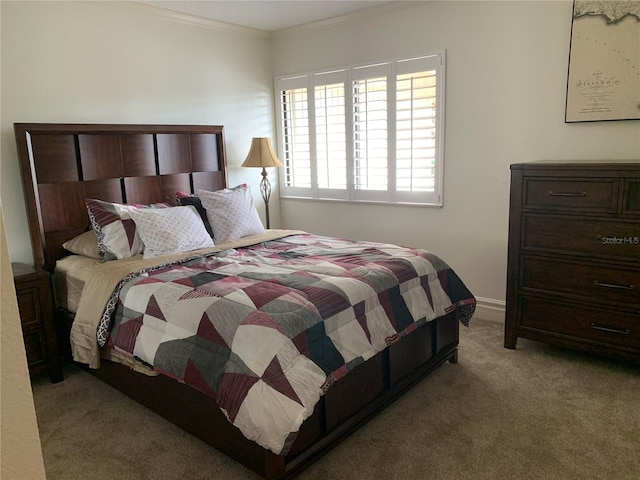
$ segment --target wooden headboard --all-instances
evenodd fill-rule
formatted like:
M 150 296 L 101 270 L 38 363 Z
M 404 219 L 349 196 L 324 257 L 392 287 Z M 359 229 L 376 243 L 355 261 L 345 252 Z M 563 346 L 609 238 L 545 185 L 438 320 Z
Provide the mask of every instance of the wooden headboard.
M 145 204 L 162 202 L 175 203 L 175 191 L 195 193 L 198 189 L 217 190 L 228 187 L 223 126 L 185 125 L 71 124 L 15 123 L 14 127 L 20 164 L 35 266 L 52 271 L 56 261 L 66 255 L 62 243 L 91 228 L 84 198 L 93 198 L 112 202 Z

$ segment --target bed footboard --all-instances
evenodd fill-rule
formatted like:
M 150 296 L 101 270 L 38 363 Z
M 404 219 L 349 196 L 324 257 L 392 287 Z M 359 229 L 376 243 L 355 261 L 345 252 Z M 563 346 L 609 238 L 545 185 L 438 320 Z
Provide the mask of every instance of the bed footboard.
M 268 480 L 278 480 L 293 477 L 370 419 L 423 378 L 447 361 L 457 362 L 459 324 L 454 313 L 428 323 L 358 367 L 333 385 L 321 399 L 313 413 L 303 424 L 290 452 L 286 456 L 276 455 L 244 437 L 225 417 L 211 398 L 185 385 L 163 376 L 151 377 L 139 374 L 120 364 L 104 361 L 100 369 L 88 371 L 95 376 L 156 413 L 209 444 Z

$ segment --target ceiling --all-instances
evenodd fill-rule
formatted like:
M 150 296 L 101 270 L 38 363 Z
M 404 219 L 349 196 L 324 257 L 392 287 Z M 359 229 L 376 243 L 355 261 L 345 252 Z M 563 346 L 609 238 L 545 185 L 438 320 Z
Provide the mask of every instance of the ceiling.
M 389 3 L 388 1 L 341 0 L 197 0 L 141 0 L 142 3 L 212 20 L 268 31 L 273 31 L 342 16 L 380 4 Z

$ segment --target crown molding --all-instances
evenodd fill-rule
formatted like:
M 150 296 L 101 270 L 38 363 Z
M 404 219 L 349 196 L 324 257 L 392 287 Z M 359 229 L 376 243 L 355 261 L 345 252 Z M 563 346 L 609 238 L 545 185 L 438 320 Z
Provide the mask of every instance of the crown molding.
M 338 25 L 352 22 L 369 16 L 382 14 L 406 8 L 419 6 L 425 3 L 431 3 L 430 1 L 416 0 L 400 1 L 393 0 L 383 4 L 374 6 L 347 14 L 332 18 L 281 29 L 271 32 L 273 36 L 287 35 L 292 33 L 323 29 L 333 27 Z
M 429 0 L 394 0 L 351 13 L 332 18 L 281 29 L 272 32 L 201 17 L 156 6 L 145 1 L 131 0 L 121 1 L 90 1 L 86 4 L 108 8 L 115 8 L 135 14 L 214 30 L 240 33 L 254 35 L 268 39 L 277 36 L 299 32 L 323 29 L 355 21 L 369 16 L 387 13 L 404 8 L 413 7 L 432 2 Z
M 262 30 L 219 21 L 205 18 L 156 6 L 145 2 L 133 1 L 110 1 L 108 2 L 89 2 L 95 5 L 99 4 L 105 7 L 117 8 L 132 13 L 154 18 L 205 28 L 213 30 L 250 34 L 270 38 L 270 32 Z

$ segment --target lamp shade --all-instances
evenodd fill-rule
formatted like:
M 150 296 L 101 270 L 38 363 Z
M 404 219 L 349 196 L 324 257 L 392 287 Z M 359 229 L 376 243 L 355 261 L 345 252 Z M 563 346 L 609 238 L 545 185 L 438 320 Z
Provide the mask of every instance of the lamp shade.
M 279 167 L 283 166 L 273 149 L 271 142 L 269 138 L 256 138 L 258 137 L 252 139 L 251 148 L 246 158 L 242 164 L 242 167 Z

